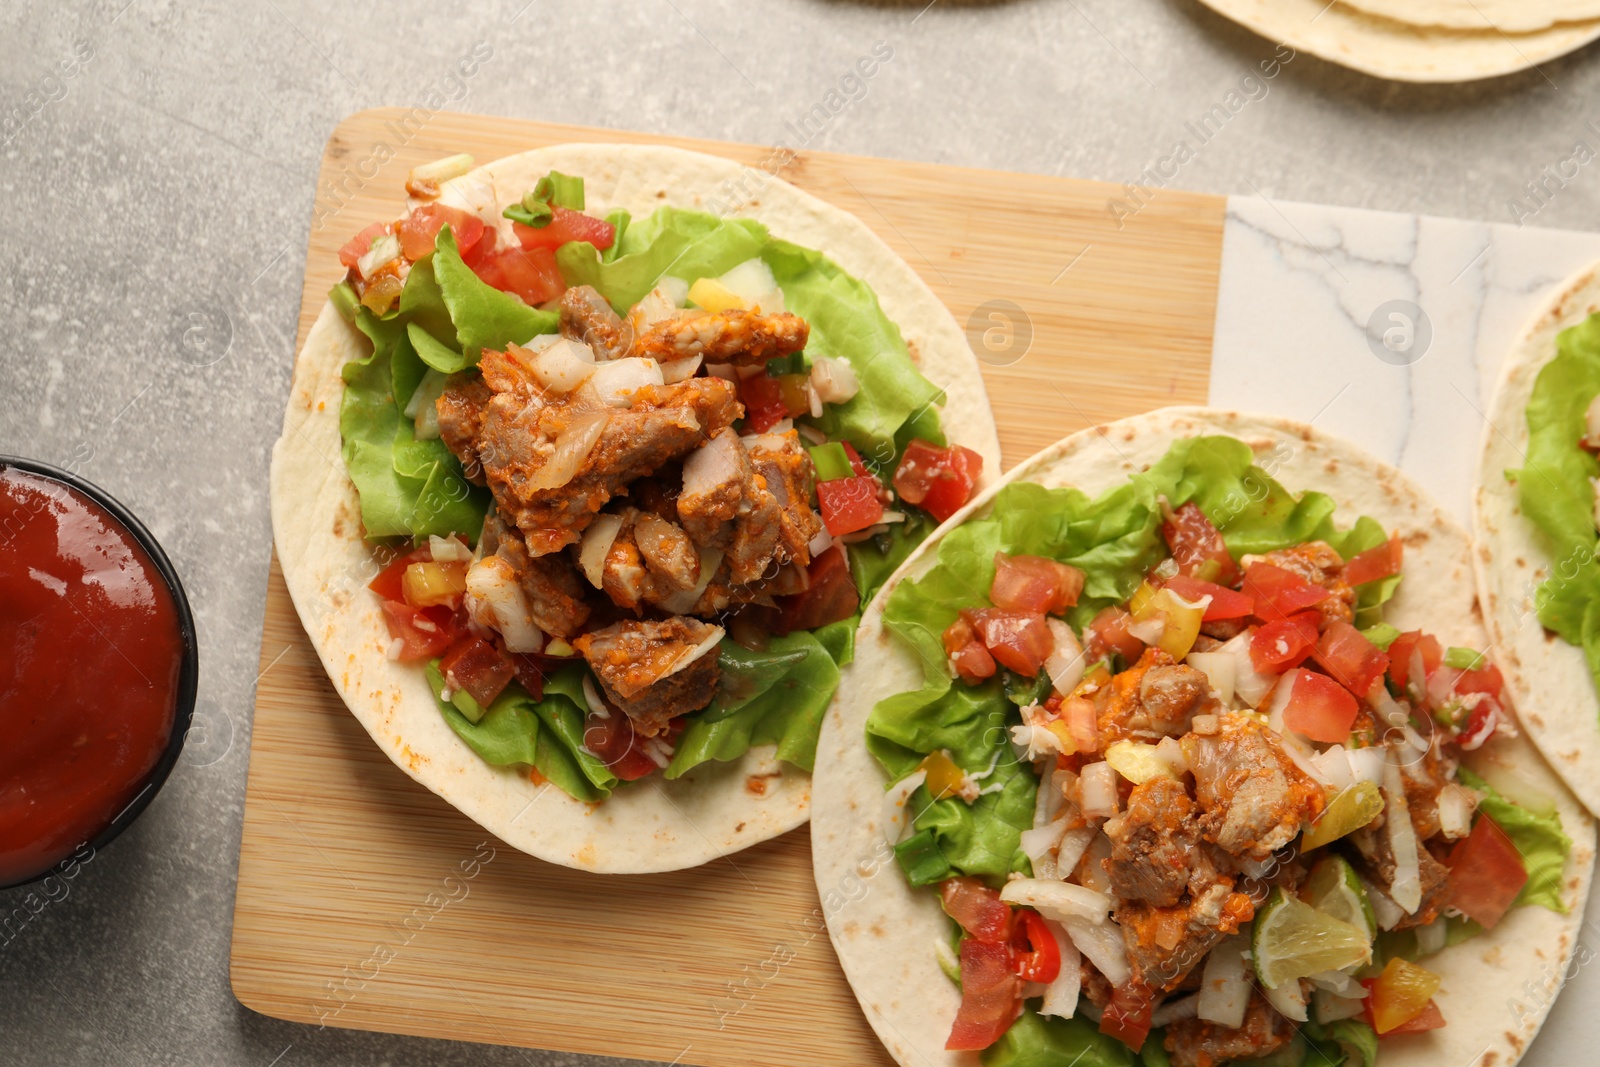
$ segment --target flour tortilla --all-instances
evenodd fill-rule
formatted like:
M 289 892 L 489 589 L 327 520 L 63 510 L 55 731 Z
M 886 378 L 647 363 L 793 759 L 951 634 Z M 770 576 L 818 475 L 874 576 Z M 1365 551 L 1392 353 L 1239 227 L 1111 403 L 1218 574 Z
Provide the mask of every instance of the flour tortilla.
M 903 1067 L 974 1067 L 976 1054 L 946 1052 L 943 1047 L 960 1002 L 959 991 L 939 970 L 934 947 L 950 930 L 934 892 L 908 886 L 884 840 L 886 776 L 864 747 L 865 721 L 878 700 L 922 685 L 923 674 L 915 654 L 885 630 L 882 615 L 889 594 L 899 582 L 917 578 L 933 565 L 940 536 L 920 546 L 868 607 L 858 638 L 858 655 L 875 669 L 851 675 L 831 705 L 818 752 L 812 832 L 815 876 L 832 942 L 866 1016 L 887 1049 Z M 1272 475 L 1294 492 L 1315 488 L 1334 496 L 1341 525 L 1368 514 L 1406 539 L 1405 578 L 1385 617 L 1401 628 L 1424 627 L 1451 645 L 1484 646 L 1475 606 L 1468 535 L 1399 472 L 1353 447 L 1297 422 L 1197 408 L 1169 408 L 1078 432 L 1024 462 L 1004 479 L 1034 481 L 1049 487 L 1075 486 L 1094 496 L 1154 463 L 1180 437 L 1224 433 L 1248 442 L 1260 455 L 1286 444 L 1293 455 L 1273 468 Z M 1595 849 L 1595 825 L 1525 739 L 1495 744 L 1504 766 L 1489 775 L 1512 773 L 1530 789 L 1552 799 L 1574 843 L 1562 895 L 1571 912 L 1564 917 L 1539 907 L 1515 908 L 1495 929 L 1431 958 L 1445 980 L 1437 998 L 1448 1026 L 1382 1050 L 1381 1067 L 1484 1063 L 1505 1067 L 1518 1058 L 1536 1033 L 1562 983 L 1586 902 Z M 996 485 L 940 530 L 987 512 Z M 1526 1011 L 1519 1026 L 1507 1004 Z
M 1506 34 L 1491 29 L 1467 30 L 1414 26 L 1373 16 L 1340 3 L 1327 4 L 1326 0 L 1202 0 L 1208 7 L 1271 40 L 1379 78 L 1418 83 L 1461 82 L 1494 77 L 1528 69 L 1581 47 L 1600 36 L 1600 20 L 1557 25 L 1530 33 Z
M 648 873 L 694 866 L 782 834 L 806 821 L 811 791 L 810 776 L 775 759 L 773 745 L 755 747 L 737 762 L 705 764 L 674 782 L 654 776 L 591 806 L 530 780 L 525 769 L 495 768 L 481 759 L 446 725 L 420 668 L 387 660 L 389 639 L 377 598 L 364 587 L 376 568 L 360 533 L 358 496 L 342 461 L 338 423 L 342 365 L 371 351 L 365 339 L 330 304 L 322 309 L 297 360 L 282 436 L 274 447 L 271 474 L 272 515 L 278 558 L 297 611 L 336 690 L 382 750 L 404 771 L 510 845 L 550 862 L 601 873 Z M 874 289 L 886 314 L 899 325 L 924 375 L 949 393 L 942 418 L 948 437 L 982 454 L 986 481 L 993 481 L 1000 462 L 998 441 L 975 358 L 956 322 L 912 270 L 856 218 L 781 181 L 767 178 L 755 201 L 735 212 L 761 220 L 774 234 L 823 252 Z M 640 220 L 661 205 L 698 208 L 746 170 L 727 160 L 667 147 L 573 144 L 535 150 L 492 163 L 448 184 L 442 200 L 479 209 L 489 223 L 551 169 L 585 178 L 588 211 L 599 214 L 623 207 Z
M 1592 813 L 1600 814 L 1600 701 L 1582 649 L 1543 629 L 1534 612 L 1533 591 L 1551 574 L 1554 562 L 1543 534 L 1522 515 L 1518 488 L 1504 477 L 1505 470 L 1523 468 L 1529 435 L 1525 412 L 1539 371 L 1556 355 L 1556 335 L 1600 310 L 1600 268 L 1592 268 L 1570 280 L 1551 304 L 1536 316 L 1510 354 L 1489 413 L 1474 511 L 1477 538 L 1476 567 L 1494 654 L 1531 739 Z
M 1524 33 L 1548 28 L 1557 24 L 1600 19 L 1600 0 L 1343 0 L 1348 6 L 1368 14 L 1411 25 L 1481 31 L 1492 29 L 1509 33 Z

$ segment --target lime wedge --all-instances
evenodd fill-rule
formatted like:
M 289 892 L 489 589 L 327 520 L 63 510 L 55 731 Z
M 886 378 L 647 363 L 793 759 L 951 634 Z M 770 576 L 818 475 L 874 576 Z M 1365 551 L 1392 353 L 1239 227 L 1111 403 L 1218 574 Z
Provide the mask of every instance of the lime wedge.
M 1305 852 L 1325 845 L 1369 824 L 1383 810 L 1384 802 L 1378 787 L 1370 781 L 1361 781 L 1337 794 L 1330 802 L 1320 817 L 1303 835 L 1301 851 Z
M 1366 962 L 1371 959 L 1371 944 L 1365 930 L 1319 911 L 1297 897 L 1275 888 L 1266 905 L 1255 917 L 1252 935 L 1252 954 L 1257 977 L 1266 988 L 1275 989 L 1285 982 Z
M 1305 887 L 1305 895 L 1311 906 L 1324 914 L 1366 931 L 1369 940 L 1375 936 L 1377 928 L 1375 915 L 1361 880 L 1347 860 L 1339 856 L 1330 856 L 1319 861 L 1313 868 Z

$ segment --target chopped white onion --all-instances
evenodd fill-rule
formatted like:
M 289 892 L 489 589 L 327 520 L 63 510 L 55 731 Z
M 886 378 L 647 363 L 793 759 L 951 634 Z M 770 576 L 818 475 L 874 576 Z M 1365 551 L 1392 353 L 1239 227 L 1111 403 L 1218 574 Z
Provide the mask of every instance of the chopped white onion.
M 1380 678 L 1374 685 L 1368 697 L 1369 702 L 1380 719 L 1388 725 L 1401 731 L 1407 744 L 1415 751 L 1420 752 L 1426 751 L 1429 746 L 1417 733 L 1411 724 L 1409 711 L 1392 697 Z
M 442 537 L 429 535 L 429 545 L 431 557 L 434 562 L 470 561 L 474 558 L 472 550 L 456 536 Z
M 1190 652 L 1185 661 L 1206 675 L 1211 686 L 1224 708 L 1232 707 L 1238 659 L 1230 652 L 1213 651 L 1209 652 Z
M 1079 778 L 1079 804 L 1084 816 L 1091 818 L 1107 818 L 1116 814 L 1120 808 L 1116 773 L 1109 763 L 1102 761 L 1083 767 Z
M 467 609 L 470 617 L 480 625 L 490 627 L 500 633 L 508 651 L 519 653 L 539 652 L 544 646 L 544 635 L 534 622 L 526 595 L 510 563 L 500 557 L 491 555 L 478 560 L 470 566 L 465 577 Z
M 588 345 L 566 338 L 561 338 L 529 356 L 518 359 L 541 385 L 552 393 L 565 394 L 577 388 L 597 372 L 593 352 Z
M 716 649 L 725 635 L 723 628 L 714 626 L 708 636 L 693 648 L 680 653 L 668 670 L 662 674 L 662 678 L 668 677 L 684 669 L 706 654 Z
M 1454 840 L 1465 836 L 1470 832 L 1472 818 L 1477 802 L 1475 794 L 1455 783 L 1449 783 L 1443 787 L 1437 800 L 1440 832 L 1447 840 Z
M 759 305 L 762 311 L 769 314 L 785 311 L 781 305 L 782 297 L 780 292 L 774 300 L 773 294 L 779 289 L 771 268 L 761 259 L 757 257 L 743 261 L 714 280 L 739 298 L 745 308 L 754 308 Z
M 1364 995 L 1360 998 L 1347 998 L 1319 989 L 1313 992 L 1312 1003 L 1314 1016 L 1319 1024 L 1326 1025 L 1343 1019 L 1352 1018 L 1363 1014 L 1365 1007 Z
M 400 257 L 401 248 L 397 236 L 386 232 L 373 239 L 368 249 L 357 261 L 357 270 L 361 278 L 370 279 L 379 269 Z
M 808 550 L 812 558 L 816 558 L 831 547 L 834 541 L 833 537 L 823 524 L 808 543 Z
M 1198 994 L 1169 1000 L 1162 1004 L 1151 1014 L 1151 1027 L 1164 1027 L 1176 1022 L 1197 1017 L 1199 1002 Z
M 603 719 L 608 719 L 611 713 L 596 686 L 593 676 L 586 671 L 582 678 L 582 691 L 590 712 Z
M 1385 930 L 1393 930 L 1408 914 L 1384 892 L 1365 878 L 1360 878 L 1380 929 Z
M 658 279 L 654 288 L 661 290 L 671 301 L 675 307 L 681 308 L 687 304 L 690 285 L 686 280 L 674 276 L 664 275 Z
M 859 392 L 859 381 L 851 365 L 846 359 L 818 355 L 813 357 L 810 382 L 820 400 L 828 404 L 837 404 L 849 401 Z
M 1212 651 L 1231 654 L 1235 659 L 1234 693 L 1241 700 L 1253 708 L 1259 706 L 1276 685 L 1278 675 L 1257 672 L 1249 655 L 1251 640 L 1254 630 L 1245 630 Z
M 1053 641 L 1053 648 L 1045 662 L 1045 669 L 1056 692 L 1068 695 L 1074 691 L 1084 675 L 1086 667 L 1083 649 L 1071 626 L 1059 619 L 1048 618 L 1047 627 Z
M 1283 981 L 1276 989 L 1269 989 L 1263 983 L 1261 990 L 1264 997 L 1279 1013 L 1294 1022 L 1306 1022 L 1308 1018 L 1306 993 L 1299 979 Z
M 703 362 L 703 356 L 697 355 L 690 358 L 669 361 L 658 366 L 664 384 L 670 385 L 693 377 Z
M 434 185 L 466 174 L 474 167 L 474 156 L 462 153 L 449 156 L 416 166 L 409 171 L 407 184 L 416 185 Z
M 1045 987 L 1039 1011 L 1041 1015 L 1069 1018 L 1076 1012 L 1081 993 L 1081 960 L 1079 950 L 1061 925 L 1046 918 L 1045 923 L 1056 943 L 1060 962 L 1060 968 L 1056 978 Z
M 1061 924 L 1075 946 L 1114 987 L 1124 985 L 1131 976 L 1126 945 L 1119 927 L 1115 923 L 1072 920 Z
M 1084 826 L 1067 831 L 1063 837 L 1056 851 L 1055 863 L 1058 876 L 1063 879 L 1070 878 L 1090 845 L 1097 837 L 1098 831 L 1091 827 Z
M 1056 782 L 1056 770 L 1053 764 L 1046 767 L 1040 778 L 1036 793 L 1034 816 L 1032 826 L 1036 828 L 1053 823 L 1064 802 L 1064 798 Z
M 1415 928 L 1416 943 L 1419 956 L 1428 956 L 1441 951 L 1446 947 L 1448 935 L 1448 924 L 1442 916 L 1431 923 Z
M 923 784 L 927 776 L 926 770 L 919 769 L 892 785 L 885 793 L 884 806 L 884 833 L 886 841 L 892 846 L 898 843 L 913 819 L 907 809 L 911 795 Z
M 1169 767 L 1174 777 L 1179 777 L 1189 772 L 1190 768 L 1177 738 L 1168 736 L 1163 738 L 1155 745 L 1155 756 Z
M 599 440 L 608 422 L 608 416 L 603 412 L 594 412 L 576 419 L 556 441 L 552 453 L 527 482 L 527 488 L 534 491 L 558 488 L 568 483 L 579 471 Z
M 1387 761 L 1385 750 L 1382 746 L 1370 746 L 1359 749 L 1345 749 L 1344 753 L 1351 769 L 1353 784 L 1365 781 L 1377 786 L 1381 786 Z
M 1055 822 L 1023 831 L 1020 836 L 1019 845 L 1031 860 L 1035 879 L 1051 879 L 1059 877 L 1059 871 L 1052 853 L 1060 843 L 1068 827 L 1068 820 L 1062 819 Z
M 400 657 L 404 652 L 406 643 L 403 638 L 396 637 L 390 642 L 385 651 L 386 658 L 392 661 L 398 661 Z
M 603 588 L 604 563 L 623 523 L 622 517 L 614 514 L 602 514 L 597 516 L 583 534 L 580 547 L 580 566 L 588 580 L 596 589 Z
M 678 307 L 673 301 L 673 297 L 659 286 L 638 301 L 629 311 L 628 320 L 636 332 L 641 332 L 655 323 L 675 317 Z
M 1346 749 L 1336 746 L 1310 756 L 1312 764 L 1317 767 L 1321 778 L 1333 789 L 1339 791 L 1349 788 L 1355 783 Z
M 610 361 L 597 365 L 589 382 L 603 403 L 617 407 L 630 407 L 633 396 L 638 390 L 647 386 L 659 386 L 665 384 L 661 368 L 654 360 L 638 357 L 630 357 Z
M 1343 996 L 1365 996 L 1365 989 L 1353 976 L 1343 971 L 1324 971 L 1311 976 L 1307 979 L 1314 987 Z
M 1421 903 L 1422 891 L 1417 837 L 1410 816 L 1398 763 L 1398 753 L 1391 753 L 1391 758 L 1386 767 L 1382 789 L 1385 801 L 1385 827 L 1395 867 L 1390 893 L 1395 902 L 1409 914 L 1414 914 Z

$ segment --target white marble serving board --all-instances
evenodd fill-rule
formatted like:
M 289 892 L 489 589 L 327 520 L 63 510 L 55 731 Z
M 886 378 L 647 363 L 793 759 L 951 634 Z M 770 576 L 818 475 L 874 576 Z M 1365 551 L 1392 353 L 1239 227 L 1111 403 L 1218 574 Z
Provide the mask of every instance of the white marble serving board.
M 1410 474 L 1470 528 L 1471 497 L 1490 399 L 1505 356 L 1528 322 L 1567 278 L 1600 259 L 1600 234 L 1554 230 L 1237 197 L 1228 201 L 1209 398 L 1212 405 L 1297 417 L 1360 445 Z M 1566 987 L 1523 1063 L 1528 1067 L 1595 1062 L 1595 1021 L 1600 1009 L 1600 921 L 1599 888 L 1592 892 Z M 1517 990 L 1507 989 L 1505 1011 L 1509 1029 Z M 1484 1010 L 1500 1010 L 1500 1001 L 1491 999 Z

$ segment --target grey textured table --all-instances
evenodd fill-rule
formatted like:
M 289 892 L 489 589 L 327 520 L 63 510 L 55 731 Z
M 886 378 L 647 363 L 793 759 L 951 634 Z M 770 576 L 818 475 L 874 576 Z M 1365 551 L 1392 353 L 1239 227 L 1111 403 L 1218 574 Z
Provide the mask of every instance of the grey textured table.
M 1188 0 L 1035 0 L 1006 4 L 883 4 L 785 0 L 760 5 L 691 0 L 489 2 L 470 11 L 414 0 L 367 5 L 283 1 L 103 0 L 90 4 L 8 0 L 0 14 L 0 177 L 7 205 L 0 228 L 1 450 L 74 466 L 133 506 L 162 540 L 186 580 L 201 631 L 200 733 L 157 802 L 134 829 L 0 947 L 0 1064 L 561 1064 L 600 1060 L 306 1028 L 263 1018 L 239 1006 L 228 989 L 227 950 L 269 539 L 265 474 L 287 387 L 316 168 L 326 135 L 340 117 L 366 106 L 413 103 L 438 86 L 459 110 L 771 144 L 833 88 L 850 103 L 809 141 L 812 148 L 1123 181 L 1169 153 L 1188 122 L 1216 104 L 1273 47 Z M 1592 49 L 1532 72 L 1467 87 L 1416 88 L 1381 83 L 1302 56 L 1184 167 L 1176 183 L 1193 189 L 1512 221 L 1509 202 L 1582 141 L 1599 142 L 1600 56 Z M 1586 169 L 1547 196 L 1538 225 L 1590 228 L 1600 203 L 1600 174 Z M 869 83 L 841 83 L 856 58 L 882 39 L 894 56 Z M 494 52 L 470 81 L 447 82 L 449 69 L 481 41 Z M 1582 1029 L 1585 1022 L 1557 1005 L 1551 1027 Z M 0 915 L 20 906 L 20 895 L 0 893 Z

